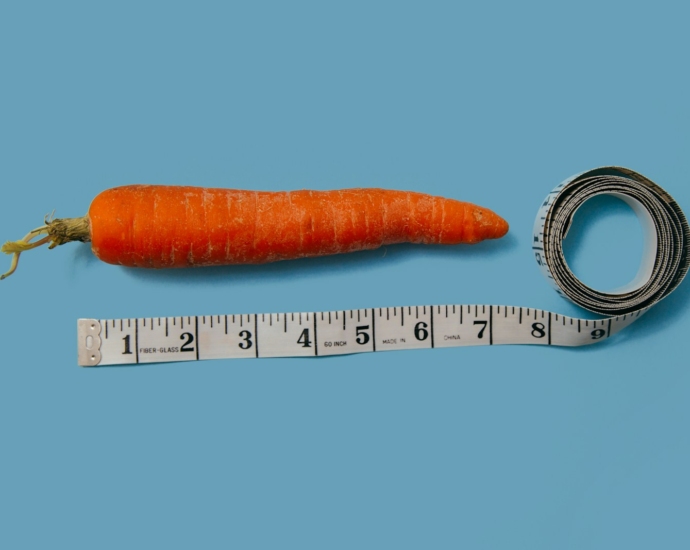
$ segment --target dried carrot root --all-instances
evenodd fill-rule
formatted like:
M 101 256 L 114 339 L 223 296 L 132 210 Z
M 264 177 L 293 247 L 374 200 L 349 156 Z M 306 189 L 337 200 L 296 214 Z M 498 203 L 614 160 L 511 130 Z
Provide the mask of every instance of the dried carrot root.
M 72 241 L 90 242 L 95 256 L 108 263 L 136 267 L 158 268 L 261 263 L 312 256 L 329 255 L 377 248 L 383 245 L 406 242 L 429 244 L 473 244 L 485 239 L 501 238 L 508 230 L 508 224 L 492 211 L 472 204 L 420 193 L 379 189 L 351 189 L 324 191 L 263 192 L 178 186 L 130 185 L 103 191 L 92 201 L 87 217 L 46 220 L 44 225 L 32 231 L 21 240 L 4 244 L 1 251 L 14 255 L 11 269 L 2 279 L 14 272 L 20 253 L 50 242 L 49 248 Z M 30 242 L 43 234 L 41 240 Z

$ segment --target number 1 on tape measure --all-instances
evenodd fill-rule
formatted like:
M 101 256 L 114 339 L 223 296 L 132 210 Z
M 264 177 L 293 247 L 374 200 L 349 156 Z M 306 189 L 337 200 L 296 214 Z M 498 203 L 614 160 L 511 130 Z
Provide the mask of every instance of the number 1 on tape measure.
M 597 320 L 580 319 L 532 308 L 492 305 L 450 305 L 393 307 L 322 312 L 125 319 L 79 319 L 78 324 L 78 360 L 82 366 L 235 358 L 320 356 L 411 349 L 481 345 L 522 344 L 577 346 L 592 344 L 605 340 L 630 324 L 679 285 L 690 267 L 690 229 L 681 209 L 667 192 L 643 176 L 627 168 L 605 167 L 583 173 L 563 182 L 548 195 L 537 215 L 532 246 L 537 264 L 559 294 L 586 309 L 609 317 Z M 638 275 L 631 283 L 616 291 L 603 293 L 586 286 L 573 275 L 565 261 L 561 245 L 577 209 L 590 198 L 604 194 L 619 197 L 631 206 L 641 221 L 645 236 L 645 251 Z

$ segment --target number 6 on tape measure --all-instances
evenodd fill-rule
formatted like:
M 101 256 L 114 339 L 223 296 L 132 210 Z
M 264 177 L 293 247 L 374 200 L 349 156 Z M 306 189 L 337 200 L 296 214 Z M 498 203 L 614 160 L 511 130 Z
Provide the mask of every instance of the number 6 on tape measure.
M 578 346 L 599 342 L 620 331 L 673 291 L 684 278 L 690 264 L 690 230 L 683 212 L 667 192 L 640 174 L 622 167 L 605 167 L 579 174 L 560 184 L 547 197 L 538 212 L 532 242 L 535 261 L 558 293 L 585 309 L 609 317 L 597 320 L 578 319 L 532 308 L 492 305 L 446 305 L 394 307 L 321 312 L 126 319 L 79 319 L 78 324 L 78 357 L 80 365 L 85 366 L 230 358 L 320 356 L 408 349 L 480 345 L 523 344 Z M 642 221 L 646 248 L 639 271 L 633 282 L 616 291 L 604 293 L 586 286 L 573 275 L 564 258 L 562 243 L 577 209 L 589 199 L 602 194 L 614 195 L 628 203 Z

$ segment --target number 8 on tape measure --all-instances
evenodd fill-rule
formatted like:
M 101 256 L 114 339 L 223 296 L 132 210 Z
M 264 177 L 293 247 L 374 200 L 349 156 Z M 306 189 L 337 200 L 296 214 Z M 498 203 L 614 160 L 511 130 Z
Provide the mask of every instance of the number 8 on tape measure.
M 617 333 L 674 290 L 684 278 L 690 263 L 690 230 L 684 214 L 669 194 L 644 176 L 626 168 L 603 167 L 577 175 L 560 184 L 548 195 L 538 212 L 532 243 L 536 262 L 559 294 L 587 310 L 607 316 L 598 320 L 579 319 L 533 308 L 491 305 L 447 305 L 395 307 L 319 312 L 126 319 L 79 319 L 78 324 L 78 360 L 84 366 L 232 358 L 319 356 L 408 349 L 478 345 L 527 344 L 578 346 L 599 342 Z M 564 258 L 562 244 L 577 209 L 596 195 L 613 195 L 625 201 L 639 217 L 644 230 L 644 255 L 638 274 L 631 283 L 613 292 L 600 292 L 585 285 L 574 276 Z

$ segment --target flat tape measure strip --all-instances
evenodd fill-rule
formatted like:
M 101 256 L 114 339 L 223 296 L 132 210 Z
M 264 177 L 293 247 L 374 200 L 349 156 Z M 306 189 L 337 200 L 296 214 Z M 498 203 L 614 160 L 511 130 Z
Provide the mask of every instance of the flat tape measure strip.
M 597 320 L 578 319 L 534 308 L 490 305 L 447 305 L 394 307 L 318 312 L 94 320 L 78 319 L 78 359 L 81 366 L 236 358 L 321 356 L 392 350 L 479 345 L 520 344 L 578 346 L 601 342 L 625 328 L 678 286 L 690 267 L 690 230 L 683 212 L 668 193 L 645 177 L 629 169 L 618 167 L 603 167 L 579 174 L 558 185 L 547 197 L 538 212 L 532 242 L 534 256 L 543 273 L 561 296 L 588 310 L 608 317 Z M 564 258 L 562 244 L 577 208 L 596 195 L 614 195 L 628 203 L 641 220 L 644 233 L 644 254 L 638 274 L 632 282 L 613 292 L 600 292 L 585 285 L 574 276 Z

